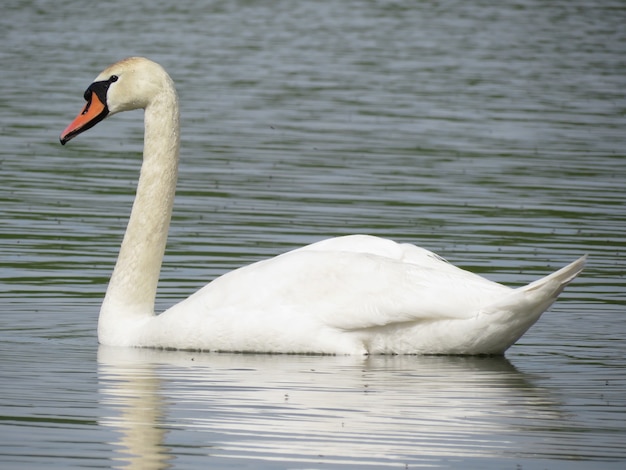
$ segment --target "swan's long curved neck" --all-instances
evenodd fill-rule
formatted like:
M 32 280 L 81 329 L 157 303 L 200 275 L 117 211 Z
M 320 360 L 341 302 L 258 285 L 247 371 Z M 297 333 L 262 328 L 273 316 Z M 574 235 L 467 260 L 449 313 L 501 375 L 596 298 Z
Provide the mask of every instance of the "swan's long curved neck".
M 112 330 L 123 328 L 121 320 L 146 318 L 154 315 L 154 305 L 161 264 L 165 249 L 171 216 L 177 180 L 179 149 L 179 116 L 177 96 L 173 86 L 156 97 L 145 109 L 144 155 L 136 195 L 127 228 L 118 257 L 101 309 L 99 323 L 99 338 L 112 334 Z

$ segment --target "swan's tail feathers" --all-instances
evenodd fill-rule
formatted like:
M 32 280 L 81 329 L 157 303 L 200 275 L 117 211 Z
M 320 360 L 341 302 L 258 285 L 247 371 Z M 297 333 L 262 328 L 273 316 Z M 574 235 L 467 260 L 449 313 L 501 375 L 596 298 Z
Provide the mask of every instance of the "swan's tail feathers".
M 587 259 L 587 255 L 584 256 L 555 272 L 518 289 L 519 291 L 526 292 L 540 291 L 545 294 L 554 301 L 560 294 L 570 281 L 571 282 L 583 269 Z
M 581 272 L 586 262 L 587 255 L 584 256 L 553 273 L 535 281 L 525 286 L 515 289 L 510 297 L 509 301 L 514 307 L 510 309 L 519 313 L 524 312 L 521 316 L 526 318 L 533 323 L 538 319 L 541 314 L 551 306 L 567 285 L 570 282 Z
M 495 333 L 491 339 L 484 339 L 484 350 L 490 354 L 500 354 L 513 344 L 527 331 L 554 302 L 566 286 L 570 282 L 581 272 L 588 257 L 585 255 L 567 266 L 551 274 L 522 287 L 511 290 L 509 294 L 490 304 L 481 310 L 481 314 L 486 315 L 488 330 L 492 329 Z M 487 337 L 490 331 L 485 331 Z
M 554 302 L 564 289 L 583 269 L 587 259 L 587 255 L 584 256 L 555 272 L 537 280 L 527 285 L 511 290 L 508 294 L 483 308 L 482 313 L 492 314 L 502 312 L 528 312 L 526 316 L 532 316 L 533 312 L 537 317 L 544 311 Z

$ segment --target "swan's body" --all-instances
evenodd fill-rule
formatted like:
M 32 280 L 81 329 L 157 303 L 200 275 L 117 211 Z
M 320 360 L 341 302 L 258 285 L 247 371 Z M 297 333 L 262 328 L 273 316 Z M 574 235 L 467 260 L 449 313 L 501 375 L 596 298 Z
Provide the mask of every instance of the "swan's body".
M 99 342 L 108 345 L 225 351 L 348 354 L 396 353 L 403 354 L 501 354 L 529 329 L 584 266 L 584 257 L 556 272 L 525 287 L 511 289 L 455 267 L 427 250 L 371 236 L 356 235 L 325 240 L 231 272 L 213 281 L 191 296 L 156 317 L 154 311 L 156 289 L 170 221 L 177 176 L 179 141 L 178 99 L 171 79 L 158 64 L 142 58 L 130 58 L 113 65 L 101 73 L 84 95 L 88 105 L 60 136 L 63 144 L 110 114 L 137 108 L 145 108 L 144 158 L 135 201 L 116 265 L 101 309 L 98 328 Z

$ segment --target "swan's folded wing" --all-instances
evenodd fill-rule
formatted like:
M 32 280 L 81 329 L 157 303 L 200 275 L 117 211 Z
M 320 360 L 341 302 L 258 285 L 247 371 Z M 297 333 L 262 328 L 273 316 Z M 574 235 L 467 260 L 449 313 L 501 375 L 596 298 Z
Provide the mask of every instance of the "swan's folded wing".
M 208 310 L 216 311 L 228 304 L 228 310 L 246 315 L 252 312 L 271 318 L 290 319 L 297 322 L 298 318 L 326 327 L 349 331 L 407 322 L 425 322 L 445 319 L 468 318 L 476 314 L 484 304 L 493 301 L 494 296 L 502 295 L 510 289 L 455 267 L 437 257 L 431 258 L 426 263 L 408 262 L 400 257 L 393 258 L 370 253 L 309 249 L 300 249 L 231 272 L 217 279 L 200 291 Z
M 297 252 L 304 251 L 327 252 L 347 252 L 369 254 L 425 266 L 440 267 L 440 261 L 445 261 L 441 257 L 430 251 L 411 244 L 402 243 L 398 243 L 392 240 L 368 235 L 348 235 L 346 236 L 336 237 L 322 240 L 312 244 L 293 250 Z
M 461 270 L 443 261 L 425 264 L 416 264 L 377 255 L 339 252 L 322 254 L 322 258 L 327 257 L 334 262 L 334 269 L 324 273 L 324 269 L 320 269 L 321 277 L 317 284 L 317 296 L 328 298 L 327 304 L 317 312 L 325 324 L 346 330 L 357 330 L 400 323 L 428 322 L 449 319 L 469 318 L 477 314 L 483 306 L 510 289 Z M 321 262 L 320 257 L 310 264 Z

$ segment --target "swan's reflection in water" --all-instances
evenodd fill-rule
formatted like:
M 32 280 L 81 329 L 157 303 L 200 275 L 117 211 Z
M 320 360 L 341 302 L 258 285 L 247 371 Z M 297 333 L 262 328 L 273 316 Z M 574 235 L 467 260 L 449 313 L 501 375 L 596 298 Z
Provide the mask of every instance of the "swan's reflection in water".
M 100 347 L 98 356 L 99 362 L 99 380 L 101 391 L 101 406 L 110 411 L 110 415 L 101 419 L 101 425 L 109 426 L 119 431 L 118 449 L 120 456 L 113 459 L 120 462 L 113 468 L 154 469 L 168 468 L 167 462 L 171 459 L 170 450 L 164 446 L 167 431 L 163 425 L 167 404 L 161 393 L 161 381 L 157 376 L 153 365 L 132 354 L 117 354 L 124 352 L 109 350 L 108 354 L 104 349 Z
M 258 469 L 265 461 L 268 469 L 277 462 L 342 464 L 347 466 L 417 464 L 433 465 L 460 458 L 491 458 L 529 455 L 537 452 L 535 445 L 539 438 L 520 438 L 519 434 L 558 418 L 558 408 L 544 389 L 535 387 L 504 358 L 481 358 L 390 356 L 360 357 L 207 354 L 100 347 L 98 358 L 102 404 L 110 415 L 102 423 L 116 429 L 120 468 L 167 468 L 171 463 L 206 466 L 211 460 L 255 459 Z

